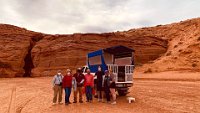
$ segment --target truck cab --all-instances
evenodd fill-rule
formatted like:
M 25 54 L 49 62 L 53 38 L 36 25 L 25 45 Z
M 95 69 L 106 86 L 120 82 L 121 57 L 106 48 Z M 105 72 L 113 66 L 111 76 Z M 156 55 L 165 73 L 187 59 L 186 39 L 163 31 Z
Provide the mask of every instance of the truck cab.
M 116 46 L 108 48 L 103 49 L 89 53 L 88 52 L 87 59 L 87 65 L 82 68 L 83 73 L 85 73 L 88 68 L 90 69 L 92 74 L 94 75 L 95 71 L 96 73 L 98 69 L 98 65 L 102 67 L 102 71 L 108 70 L 112 70 L 112 71 L 116 78 L 116 88 L 118 92 L 119 95 L 122 96 L 126 95 L 128 92 L 129 87 L 133 86 L 133 80 L 134 62 L 134 50 L 130 48 L 124 46 L 118 45 L 120 46 Z M 96 80 L 96 77 L 95 78 Z

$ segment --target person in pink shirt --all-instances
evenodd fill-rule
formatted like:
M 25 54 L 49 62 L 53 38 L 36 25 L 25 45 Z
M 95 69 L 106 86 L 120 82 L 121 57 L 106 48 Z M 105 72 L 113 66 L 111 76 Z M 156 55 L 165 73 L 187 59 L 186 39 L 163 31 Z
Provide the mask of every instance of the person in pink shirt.
M 92 90 L 94 86 L 94 76 L 90 73 L 90 69 L 87 69 L 87 74 L 85 76 L 85 83 L 84 81 L 85 85 L 84 83 L 85 89 L 85 90 L 87 101 L 85 102 L 92 102 Z

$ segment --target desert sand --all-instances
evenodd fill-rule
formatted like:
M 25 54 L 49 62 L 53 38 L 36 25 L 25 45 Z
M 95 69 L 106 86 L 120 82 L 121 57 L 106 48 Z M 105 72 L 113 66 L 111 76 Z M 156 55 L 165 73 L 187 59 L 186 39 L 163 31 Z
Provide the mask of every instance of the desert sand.
M 134 75 L 134 86 L 130 88 L 130 93 L 126 96 L 130 96 L 136 98 L 136 101 L 130 104 L 128 102 L 126 99 L 128 97 L 117 97 L 117 105 L 112 105 L 105 103 L 99 103 L 95 98 L 93 103 L 88 103 L 84 102 L 83 104 L 78 103 L 76 104 L 71 104 L 67 106 L 63 105 L 58 105 L 52 106 L 52 100 L 53 92 L 51 84 L 51 77 L 29 78 L 0 78 L 0 87 L 0 113 L 67 113 L 65 112 L 72 113 L 131 113 L 192 113 L 200 113 L 200 77 L 198 72 L 178 72 L 170 71 L 172 72 L 151 73 L 145 74 L 141 72 L 136 72 Z M 70 99 L 72 103 L 73 100 L 73 92 Z

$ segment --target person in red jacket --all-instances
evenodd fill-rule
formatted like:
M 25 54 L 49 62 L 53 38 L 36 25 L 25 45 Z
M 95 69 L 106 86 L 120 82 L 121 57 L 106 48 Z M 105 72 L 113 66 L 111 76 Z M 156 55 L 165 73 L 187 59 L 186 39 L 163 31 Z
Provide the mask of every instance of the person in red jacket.
M 87 74 L 85 76 L 85 83 L 84 81 L 85 85 L 84 83 L 86 96 L 87 98 L 87 102 L 92 102 L 92 90 L 94 86 L 94 76 L 90 73 L 90 69 L 87 69 Z
M 66 105 L 70 104 L 69 98 L 70 98 L 71 91 L 72 85 L 72 81 L 73 77 L 71 76 L 73 76 L 70 69 L 67 69 L 67 73 L 64 77 L 62 83 L 62 87 L 64 88 L 65 92 L 65 103 Z

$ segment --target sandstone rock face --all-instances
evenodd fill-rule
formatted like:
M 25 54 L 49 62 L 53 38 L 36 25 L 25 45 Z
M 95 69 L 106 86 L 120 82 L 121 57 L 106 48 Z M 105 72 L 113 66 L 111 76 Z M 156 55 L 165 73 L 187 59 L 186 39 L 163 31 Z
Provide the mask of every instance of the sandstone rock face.
M 159 36 L 163 38 L 161 39 L 167 39 L 168 41 L 168 48 L 166 53 L 159 58 L 155 60 L 152 64 L 145 64 L 142 68 L 144 71 L 149 69 L 150 68 L 153 72 L 168 71 L 181 70 L 200 71 L 200 51 L 199 53 L 200 45 L 200 18 L 195 18 L 197 19 L 186 20 L 188 21 L 183 21 L 179 23 L 176 23 L 163 26 L 156 27 L 150 30 L 155 30 L 158 35 Z
M 30 47 L 30 39 L 28 37 L 24 36 L 23 37 L 19 35 L 2 35 L 1 33 L 0 38 L 1 38 L 0 41 L 1 45 L 0 46 L 0 70 L 1 76 L 12 77 L 19 76 L 23 75 L 24 71 L 23 67 L 24 65 L 24 58 L 26 55 L 28 51 L 27 52 L 29 45 Z
M 39 33 L 35 33 L 30 31 L 28 31 L 25 29 L 24 29 L 9 25 L 5 25 L 4 24 L 0 25 L 0 77 L 20 77 L 24 75 L 25 71 L 24 67 L 25 65 L 25 57 L 27 56 L 28 52 L 29 51 L 32 44 L 32 37 L 33 39 L 36 34 L 40 34 Z
M 154 60 L 160 56 L 158 55 L 165 53 L 167 48 L 167 41 L 160 39 L 156 37 L 148 36 L 139 36 L 129 35 L 123 32 L 118 32 L 116 33 L 94 34 L 85 34 L 63 35 L 56 35 L 47 36 L 45 37 L 36 44 L 32 50 L 32 56 L 34 65 L 34 69 L 32 71 L 33 76 L 46 76 L 50 75 L 55 74 L 58 69 L 65 70 L 68 68 L 73 69 L 86 65 L 86 57 L 87 53 L 92 51 L 99 50 L 99 49 L 118 45 L 123 45 L 132 48 L 136 50 L 135 55 L 135 59 L 137 64 L 142 64 L 147 62 L 151 60 Z
M 97 34 L 90 33 L 84 34 L 60 35 L 50 35 L 29 31 L 25 29 L 9 25 L 0 24 L 0 77 L 34 76 L 32 77 L 41 76 L 47 76 L 54 75 L 58 69 L 62 69 L 64 74 L 67 68 L 74 69 L 78 67 L 82 66 L 86 64 L 86 56 L 88 52 L 94 51 L 103 48 L 119 45 L 123 45 L 135 49 L 135 57 L 136 65 L 143 65 L 140 69 L 144 71 L 150 68 L 150 70 L 156 72 L 170 70 L 199 70 L 200 64 L 200 52 L 197 51 L 200 49 L 200 18 L 196 19 L 188 20 L 183 22 L 166 25 L 160 25 L 155 27 L 136 29 L 132 29 L 128 31 L 120 32 L 107 33 Z

